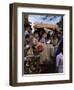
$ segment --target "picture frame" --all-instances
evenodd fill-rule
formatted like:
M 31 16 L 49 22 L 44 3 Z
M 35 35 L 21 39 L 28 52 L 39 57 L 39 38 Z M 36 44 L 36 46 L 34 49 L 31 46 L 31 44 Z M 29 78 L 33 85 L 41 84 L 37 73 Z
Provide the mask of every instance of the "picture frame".
M 9 77 L 10 75 L 9 84 L 12 86 L 20 86 L 37 85 L 54 84 L 73 83 L 72 82 L 72 6 L 67 6 L 55 5 L 51 5 L 35 4 L 19 3 L 13 3 L 9 5 L 10 13 L 10 24 L 9 22 L 10 30 L 10 38 L 9 36 L 10 42 L 9 40 L 10 46 L 10 61 L 9 65 L 10 70 Z M 62 22 L 63 30 L 63 35 L 64 41 L 62 42 L 64 42 L 63 46 L 64 48 L 63 53 L 64 51 L 64 73 L 62 74 L 58 73 L 60 74 L 52 73 L 48 74 L 42 73 L 44 74 L 39 73 L 39 74 L 37 73 L 32 76 L 32 73 L 31 75 L 28 73 L 23 75 L 22 72 L 23 74 L 23 67 L 24 67 L 23 65 L 24 61 L 23 63 L 24 55 L 22 58 L 23 53 L 21 52 L 24 52 L 22 47 L 24 47 L 24 44 L 23 39 L 22 39 L 24 34 L 23 29 L 23 23 L 24 23 L 23 18 L 24 20 L 23 15 L 28 15 L 36 17 L 34 15 L 49 15 L 51 17 L 52 15 L 52 17 L 56 16 L 55 18 L 60 16 L 63 15 L 65 15 L 61 17 L 63 17 L 63 24 Z M 41 22 L 41 26 L 39 26 L 44 28 L 44 26 L 44 23 L 43 25 L 41 21 L 40 24 Z M 38 16 L 36 16 L 37 19 Z M 49 26 L 45 26 L 46 27 L 47 27 Z

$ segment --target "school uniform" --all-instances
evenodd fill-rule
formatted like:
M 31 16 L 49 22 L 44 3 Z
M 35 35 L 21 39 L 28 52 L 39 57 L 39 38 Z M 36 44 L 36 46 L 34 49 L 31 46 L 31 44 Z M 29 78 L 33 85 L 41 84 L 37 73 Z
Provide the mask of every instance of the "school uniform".
M 56 66 L 58 69 L 58 73 L 62 73 L 63 71 L 63 56 L 62 51 L 61 53 L 57 55 L 56 60 Z

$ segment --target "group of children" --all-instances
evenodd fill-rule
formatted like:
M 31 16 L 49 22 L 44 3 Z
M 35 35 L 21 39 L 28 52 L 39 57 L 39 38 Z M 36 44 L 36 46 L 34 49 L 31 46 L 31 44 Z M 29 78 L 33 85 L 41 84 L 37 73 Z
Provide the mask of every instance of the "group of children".
M 56 29 L 51 31 L 45 32 L 47 31 L 43 29 L 45 28 L 35 28 L 33 31 L 30 25 L 26 25 L 24 31 L 24 73 L 27 74 L 37 74 L 41 73 L 39 74 L 44 73 L 62 73 L 63 71 L 63 30 L 61 30 L 57 31 Z

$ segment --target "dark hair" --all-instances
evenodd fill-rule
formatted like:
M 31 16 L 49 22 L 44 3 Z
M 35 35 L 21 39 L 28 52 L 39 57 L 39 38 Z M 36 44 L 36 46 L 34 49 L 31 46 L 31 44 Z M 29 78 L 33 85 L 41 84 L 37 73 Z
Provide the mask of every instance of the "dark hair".
M 37 29 L 36 31 L 35 29 L 34 34 L 39 34 Z
M 24 28 L 25 30 L 28 26 L 30 29 L 31 30 L 32 30 L 31 25 L 27 24 L 26 26 L 24 23 Z
M 25 37 L 25 39 L 31 37 L 27 34 Z
M 47 35 L 47 39 L 50 39 L 50 32 L 48 32 Z
M 59 51 L 63 53 L 63 44 L 62 42 L 59 46 Z
M 45 30 L 42 28 L 37 28 L 37 29 L 39 36 L 40 40 L 41 39 L 43 34 L 45 33 Z

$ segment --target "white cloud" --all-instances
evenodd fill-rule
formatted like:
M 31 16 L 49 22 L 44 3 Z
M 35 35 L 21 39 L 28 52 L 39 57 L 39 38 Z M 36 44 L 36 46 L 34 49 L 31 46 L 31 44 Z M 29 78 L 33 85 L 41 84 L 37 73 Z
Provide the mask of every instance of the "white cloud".
M 29 21 L 33 23 L 42 23 L 55 24 L 61 20 L 62 16 L 57 16 L 51 15 L 53 16 L 47 15 L 29 15 Z

